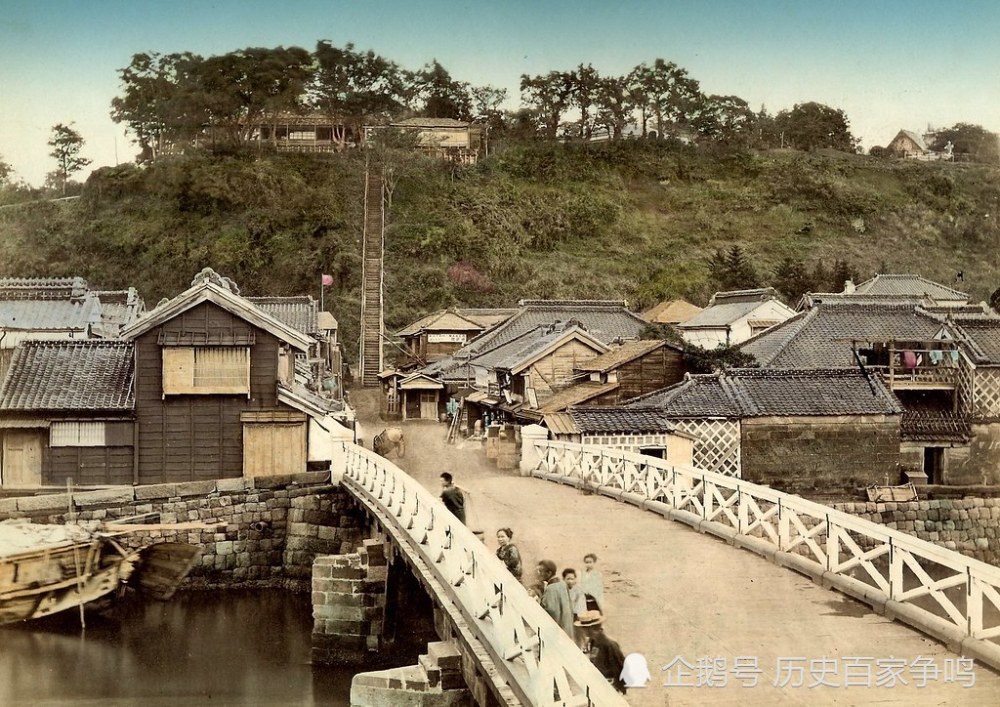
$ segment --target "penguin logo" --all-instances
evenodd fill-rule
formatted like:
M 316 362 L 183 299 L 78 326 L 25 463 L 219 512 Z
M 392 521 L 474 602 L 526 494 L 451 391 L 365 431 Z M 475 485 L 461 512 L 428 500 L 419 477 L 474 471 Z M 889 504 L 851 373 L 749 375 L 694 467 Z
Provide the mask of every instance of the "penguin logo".
M 639 653 L 632 653 L 625 657 L 625 659 L 620 677 L 626 688 L 644 688 L 651 679 L 651 677 L 645 657 Z

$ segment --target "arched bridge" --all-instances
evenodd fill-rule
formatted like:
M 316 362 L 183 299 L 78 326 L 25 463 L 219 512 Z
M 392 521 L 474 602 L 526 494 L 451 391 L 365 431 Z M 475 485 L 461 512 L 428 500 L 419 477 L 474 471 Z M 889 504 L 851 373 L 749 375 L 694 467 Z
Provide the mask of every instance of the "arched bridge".
M 630 690 L 627 704 L 478 538 L 446 512 L 433 493 L 389 461 L 350 443 L 344 447 L 343 484 L 375 517 L 453 615 L 453 623 L 471 635 L 469 650 L 489 686 L 487 692 L 472 690 L 478 704 L 568 705 L 707 704 L 714 702 L 792 703 L 872 700 L 902 704 L 934 697 L 956 704 L 979 704 L 1000 698 L 1000 678 L 983 666 L 1000 667 L 1000 569 L 814 502 L 728 477 L 623 451 L 546 441 L 536 444 L 532 479 L 510 476 L 482 481 L 476 500 L 487 516 L 486 501 L 503 508 L 502 517 L 548 529 L 554 539 L 573 535 L 556 515 L 540 515 L 532 499 L 570 493 L 555 502 L 605 532 L 615 523 L 647 527 L 659 516 L 693 527 L 699 534 L 675 530 L 680 526 L 660 520 L 646 547 L 615 547 L 616 553 L 640 552 L 660 559 L 698 557 L 699 566 L 664 564 L 662 573 L 694 575 L 697 582 L 681 595 L 666 590 L 658 603 L 647 607 L 650 625 L 673 610 L 672 630 L 661 639 L 676 648 L 676 661 L 649 662 L 653 680 L 645 690 Z M 908 624 L 944 643 L 954 654 L 901 626 L 871 615 L 827 636 L 796 617 L 817 609 L 801 596 L 800 575 L 860 600 L 881 616 Z M 723 645 L 710 613 L 729 615 L 723 623 L 738 634 L 756 633 L 762 658 L 752 685 L 736 683 L 735 661 L 749 659 L 745 653 L 730 655 L 726 686 L 706 675 L 701 655 L 682 655 L 685 646 Z M 763 585 L 773 573 L 795 590 L 770 598 L 773 605 L 761 612 L 749 584 L 721 601 L 716 586 L 735 583 L 726 571 L 755 561 L 747 581 Z M 868 659 L 869 684 L 845 684 L 850 677 L 846 661 Z M 705 538 L 711 535 L 770 560 L 770 565 Z M 674 669 L 686 665 L 695 676 L 686 684 Z M 895 664 L 897 681 L 886 686 L 885 670 Z M 627 654 L 637 642 L 615 633 Z M 694 614 L 695 621 L 680 620 L 679 613 Z M 958 653 L 978 661 L 977 671 Z M 817 664 L 827 670 L 815 683 Z M 680 608 L 704 598 L 695 610 Z M 773 654 L 791 644 L 786 656 Z M 629 510 L 610 499 L 635 506 Z M 689 552 L 688 543 L 701 543 Z

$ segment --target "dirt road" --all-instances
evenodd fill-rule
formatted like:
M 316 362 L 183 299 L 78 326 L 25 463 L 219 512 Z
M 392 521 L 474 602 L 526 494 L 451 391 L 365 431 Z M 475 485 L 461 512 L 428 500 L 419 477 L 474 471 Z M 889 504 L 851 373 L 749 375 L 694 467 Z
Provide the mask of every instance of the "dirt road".
M 964 688 L 960 681 L 945 682 L 946 660 L 954 668 L 956 656 L 915 631 L 871 613 L 867 608 L 752 554 L 632 506 L 548 482 L 497 470 L 476 442 L 445 443 L 446 425 L 416 420 L 403 425 L 407 439 L 406 458 L 392 460 L 437 496 L 441 471 L 451 471 L 469 499 L 468 525 L 485 531 L 486 546 L 496 549 L 495 530 L 509 525 L 524 559 L 525 581 L 533 580 L 534 565 L 542 558 L 552 559 L 560 569 L 569 566 L 581 569 L 584 553 L 596 552 L 605 583 L 608 635 L 621 644 L 624 653 L 644 654 L 653 678 L 646 688 L 629 690 L 628 701 L 634 705 L 838 704 L 921 705 L 929 704 L 976 705 L 1000 703 L 1000 676 L 976 665 L 973 688 Z M 358 410 L 362 437 L 369 448 L 373 435 L 387 425 L 377 420 L 377 399 L 372 391 L 360 391 L 351 399 Z M 920 688 L 909 665 L 915 662 L 940 668 L 943 673 Z M 905 660 L 904 683 L 891 680 L 892 659 Z M 752 687 L 746 673 L 734 671 L 738 660 L 741 667 L 757 663 L 757 685 Z M 693 666 L 685 680 L 679 672 L 685 667 L 676 661 L 670 670 L 661 670 L 678 658 Z

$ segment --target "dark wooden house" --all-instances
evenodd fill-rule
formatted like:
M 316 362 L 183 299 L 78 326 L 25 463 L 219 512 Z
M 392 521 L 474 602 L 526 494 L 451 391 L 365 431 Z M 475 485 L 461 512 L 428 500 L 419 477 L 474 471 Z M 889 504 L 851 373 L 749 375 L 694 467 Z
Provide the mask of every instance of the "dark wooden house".
M 206 277 L 183 293 L 155 309 L 122 334 L 135 343 L 135 407 L 139 483 L 210 479 L 305 471 L 309 419 L 289 394 L 294 384 L 296 352 L 310 353 L 317 342 L 309 336 L 272 316 L 232 291 L 229 282 Z

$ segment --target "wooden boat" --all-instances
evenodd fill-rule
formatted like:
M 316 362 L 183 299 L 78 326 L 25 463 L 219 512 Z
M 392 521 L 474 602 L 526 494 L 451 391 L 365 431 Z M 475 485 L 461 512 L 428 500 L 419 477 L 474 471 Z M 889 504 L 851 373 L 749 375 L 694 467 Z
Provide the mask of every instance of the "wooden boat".
M 199 548 L 183 543 L 158 543 L 136 550 L 127 548 L 117 540 L 130 531 L 146 529 L 146 526 L 133 526 L 127 530 L 90 528 L 75 524 L 45 525 L 8 521 L 0 524 L 0 624 L 39 618 L 96 601 L 130 585 L 143 593 L 158 599 L 169 599 L 201 553 Z

